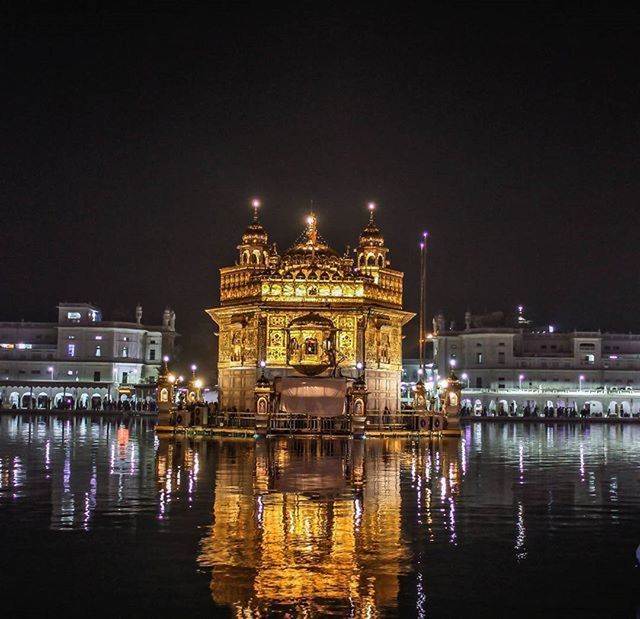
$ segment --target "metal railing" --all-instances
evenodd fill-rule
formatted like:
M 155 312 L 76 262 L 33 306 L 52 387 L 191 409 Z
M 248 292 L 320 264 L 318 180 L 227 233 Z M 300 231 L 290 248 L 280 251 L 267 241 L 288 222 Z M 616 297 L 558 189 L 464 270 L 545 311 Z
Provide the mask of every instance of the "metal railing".
M 303 433 L 344 434 L 350 432 L 350 419 L 345 416 L 322 417 L 302 414 L 279 413 L 270 414 L 269 423 L 269 431 L 279 433 Z
M 404 411 L 396 413 L 369 413 L 366 417 L 366 429 L 384 431 L 418 431 L 421 427 L 420 420 L 425 418 L 425 414 L 412 411 Z

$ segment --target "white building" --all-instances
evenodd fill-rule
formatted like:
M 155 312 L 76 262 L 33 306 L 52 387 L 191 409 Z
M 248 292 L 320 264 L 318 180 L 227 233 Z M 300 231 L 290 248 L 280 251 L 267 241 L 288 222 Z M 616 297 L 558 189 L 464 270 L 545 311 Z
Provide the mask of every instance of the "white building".
M 154 387 L 164 355 L 172 355 L 175 336 L 175 313 L 168 309 L 164 311 L 161 325 L 151 326 L 142 323 L 142 307 L 136 307 L 135 322 L 103 322 L 101 310 L 96 306 L 85 303 L 61 303 L 58 307 L 58 319 L 56 323 L 0 322 L 0 401 L 3 408 L 103 408 L 106 402 L 153 400 Z
M 640 334 L 622 334 L 594 332 L 555 332 L 553 327 L 536 330 L 529 327 L 521 311 L 515 322 L 519 327 L 484 326 L 467 312 L 464 330 L 445 330 L 444 318 L 435 321 L 434 368 L 442 378 L 449 374 L 453 362 L 457 374 L 463 381 L 468 404 L 496 409 L 528 406 L 537 408 L 541 411 L 546 407 L 570 406 L 579 410 L 584 406 L 593 413 L 634 413 L 640 410 Z

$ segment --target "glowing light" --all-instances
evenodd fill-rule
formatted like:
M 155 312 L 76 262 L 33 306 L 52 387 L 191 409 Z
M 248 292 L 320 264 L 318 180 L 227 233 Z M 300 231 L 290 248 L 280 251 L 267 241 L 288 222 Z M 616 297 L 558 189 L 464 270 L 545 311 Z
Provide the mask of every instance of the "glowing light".
M 194 364 L 191 365 L 191 370 L 195 372 L 197 368 L 198 367 Z
M 163 355 L 163 360 L 166 364 L 169 360 L 169 356 L 165 355 L 164 357 Z
M 184 377 L 181 375 L 180 375 L 177 380 L 180 382 L 184 381 Z
M 202 385 L 202 380 L 198 379 L 195 381 L 195 385 L 197 389 L 201 389 Z
M 307 224 L 312 225 L 315 221 L 315 217 L 311 215 L 312 216 L 308 216 L 306 220 Z
M 467 380 L 468 378 L 468 374 L 464 373 L 461 376 L 461 377 L 463 380 Z
M 257 208 L 261 206 L 261 203 L 259 199 L 253 199 L 252 202 L 252 206 L 255 208 Z
M 456 366 L 456 360 L 455 358 L 450 360 L 450 366 L 453 368 L 457 367 Z
M 360 370 L 364 367 L 363 366 L 362 362 L 358 361 L 356 364 L 356 368 Z
M 266 362 L 263 360 L 260 361 L 260 366 L 261 368 L 265 368 L 266 366 Z
M 372 211 L 376 208 L 376 204 L 373 202 L 369 202 L 368 204 L 368 208 L 371 212 Z

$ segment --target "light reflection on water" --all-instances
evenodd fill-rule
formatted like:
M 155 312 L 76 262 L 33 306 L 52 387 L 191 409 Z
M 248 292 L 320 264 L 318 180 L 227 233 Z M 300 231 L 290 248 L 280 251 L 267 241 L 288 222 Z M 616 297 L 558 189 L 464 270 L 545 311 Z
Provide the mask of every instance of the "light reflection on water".
M 118 587 L 120 598 L 140 605 L 140 585 L 120 576 L 121 566 L 135 559 L 146 576 L 146 609 L 190 608 L 201 613 L 213 610 L 235 616 L 447 616 L 491 610 L 499 615 L 536 613 L 599 615 L 636 609 L 639 576 L 633 566 L 633 553 L 640 540 L 640 427 L 615 425 L 473 424 L 465 427 L 462 440 L 371 439 L 363 441 L 335 439 L 157 439 L 150 420 L 132 419 L 123 422 L 96 417 L 48 419 L 26 416 L 0 416 L 0 530 L 48 531 L 47 546 L 69 570 L 67 552 L 101 562 Z M 81 542 L 87 535 L 94 545 L 118 546 L 118 558 L 92 554 L 92 548 Z M 91 573 L 72 573 L 77 584 L 91 585 Z M 3 537 L 3 548 L 11 554 L 12 536 Z M 120 542 L 135 533 L 135 546 Z M 24 569 L 34 569 L 26 556 Z

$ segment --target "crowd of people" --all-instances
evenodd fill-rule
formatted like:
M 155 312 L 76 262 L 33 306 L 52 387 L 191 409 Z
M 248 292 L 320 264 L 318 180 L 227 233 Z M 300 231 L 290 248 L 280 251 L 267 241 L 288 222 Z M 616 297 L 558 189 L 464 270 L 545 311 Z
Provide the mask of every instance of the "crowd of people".
M 472 407 L 471 405 L 466 405 L 461 408 L 461 416 L 502 417 L 521 417 L 566 418 L 579 418 L 600 417 L 604 416 L 602 410 L 592 412 L 589 407 L 583 406 L 579 411 L 576 407 L 568 406 L 545 406 L 542 410 L 536 405 L 532 406 L 528 405 L 524 406 L 520 411 L 512 403 L 507 412 L 502 405 L 499 410 L 489 409 L 485 405 L 480 409 Z M 619 416 L 624 417 L 629 417 L 633 416 L 629 412 L 621 411 Z M 616 411 L 615 416 L 619 415 Z

